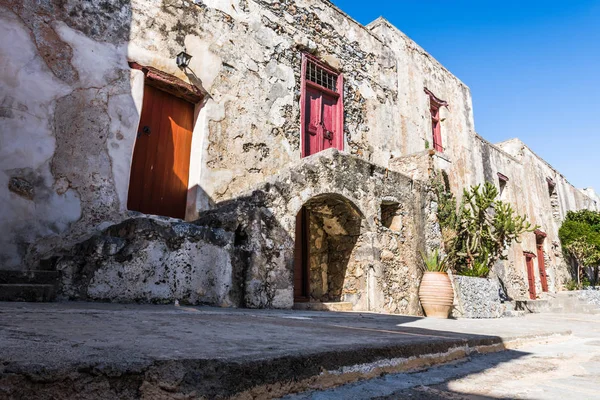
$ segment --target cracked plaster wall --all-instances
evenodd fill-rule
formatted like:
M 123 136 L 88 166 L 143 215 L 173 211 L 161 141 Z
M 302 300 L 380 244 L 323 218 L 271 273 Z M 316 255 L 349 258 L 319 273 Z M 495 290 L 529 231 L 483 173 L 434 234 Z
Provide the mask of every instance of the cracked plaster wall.
M 2 126 L 3 158 L 0 170 L 3 227 L 9 234 L 3 236 L 1 259 L 4 268 L 34 266 L 37 259 L 58 246 L 66 245 L 127 217 L 126 202 L 131 158 L 143 95 L 142 72 L 129 70 L 127 60 L 151 66 L 198 86 L 207 93 L 205 103 L 198 107 L 192 145 L 187 220 L 218 202 L 238 196 L 300 157 L 299 100 L 301 51 L 310 51 L 344 73 L 347 151 L 370 160 L 385 162 L 389 150 L 378 132 L 389 131 L 399 118 L 394 107 L 397 99 L 396 62 L 391 52 L 372 34 L 331 5 L 321 0 L 285 1 L 197 1 L 165 0 L 150 2 L 139 0 L 108 2 L 97 0 L 86 2 L 49 0 L 44 2 L 6 0 L 0 1 L 3 34 L 0 46 L 6 71 L 2 76 Z M 193 56 L 189 69 L 181 72 L 174 63 L 175 55 L 184 48 Z M 26 196 L 7 189 L 12 178 L 33 186 Z

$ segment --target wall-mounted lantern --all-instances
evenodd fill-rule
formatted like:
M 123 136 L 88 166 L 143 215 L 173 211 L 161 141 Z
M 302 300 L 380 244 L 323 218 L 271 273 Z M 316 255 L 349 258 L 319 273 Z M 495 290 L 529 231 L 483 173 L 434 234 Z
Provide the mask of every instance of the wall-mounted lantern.
M 189 64 L 192 57 L 192 56 L 185 52 L 186 51 L 182 51 L 176 56 L 176 60 L 177 66 L 181 69 L 185 69 Z

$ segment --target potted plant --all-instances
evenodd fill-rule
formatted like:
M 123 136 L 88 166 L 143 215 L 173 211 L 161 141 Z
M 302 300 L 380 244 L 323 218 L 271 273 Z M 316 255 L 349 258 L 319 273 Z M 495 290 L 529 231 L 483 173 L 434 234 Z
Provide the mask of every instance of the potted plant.
M 457 297 L 457 315 L 472 318 L 488 318 L 501 316 L 503 311 L 500 295 L 501 281 L 496 277 L 489 279 L 490 273 L 498 261 L 507 259 L 509 249 L 513 242 L 520 242 L 520 237 L 527 232 L 532 232 L 539 227 L 531 225 L 526 217 L 515 212 L 510 204 L 498 199 L 498 190 L 494 185 L 488 182 L 482 185 L 476 185 L 464 190 L 461 203 L 458 207 L 455 199 L 445 181 L 439 179 L 433 183 L 439 202 L 437 216 L 442 232 L 444 248 L 447 254 L 447 263 L 454 275 L 454 280 Z
M 423 263 L 423 275 L 419 289 L 419 298 L 422 306 L 427 317 L 442 318 L 448 318 L 452 309 L 454 297 L 453 287 L 447 272 L 447 259 L 442 257 L 436 248 L 432 253 L 427 256 L 421 252 Z

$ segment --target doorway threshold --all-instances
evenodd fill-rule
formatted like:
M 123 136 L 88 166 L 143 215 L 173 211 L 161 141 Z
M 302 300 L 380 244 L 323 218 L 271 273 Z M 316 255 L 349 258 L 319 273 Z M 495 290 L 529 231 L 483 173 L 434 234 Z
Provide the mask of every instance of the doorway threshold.
M 353 311 L 353 306 L 351 302 L 295 302 L 293 308 L 293 309 L 297 310 L 301 310 L 324 311 Z

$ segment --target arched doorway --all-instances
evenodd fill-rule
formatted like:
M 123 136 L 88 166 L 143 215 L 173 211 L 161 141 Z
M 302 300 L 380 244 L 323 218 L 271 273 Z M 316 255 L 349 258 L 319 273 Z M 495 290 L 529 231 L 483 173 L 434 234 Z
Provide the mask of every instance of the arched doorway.
M 297 215 L 294 276 L 294 302 L 326 303 L 347 301 L 347 296 L 355 294 L 356 289 L 347 278 L 349 271 L 354 271 L 353 264 L 355 260 L 354 254 L 361 232 L 362 214 L 351 202 L 342 196 L 333 194 L 316 196 L 305 204 Z

